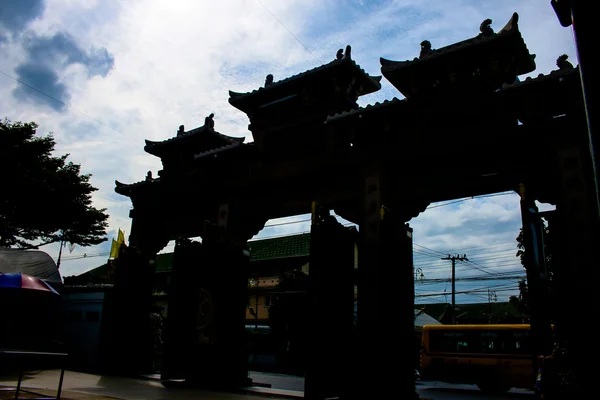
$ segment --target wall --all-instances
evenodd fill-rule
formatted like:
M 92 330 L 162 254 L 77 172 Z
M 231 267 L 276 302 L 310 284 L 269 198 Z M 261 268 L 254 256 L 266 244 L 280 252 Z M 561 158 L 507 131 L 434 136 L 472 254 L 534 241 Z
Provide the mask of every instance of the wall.
M 280 278 L 276 276 L 271 277 L 261 277 L 249 280 L 248 289 L 249 287 L 248 304 L 246 311 L 246 321 L 251 322 L 255 320 L 264 321 L 268 320 L 269 314 L 269 308 L 274 297 L 267 291 L 274 289 L 279 284 Z
M 97 292 L 86 292 L 62 293 L 63 302 L 62 304 L 64 337 L 70 357 L 72 367 L 81 368 L 92 368 L 98 365 L 99 360 L 100 332 L 105 294 L 103 291 Z

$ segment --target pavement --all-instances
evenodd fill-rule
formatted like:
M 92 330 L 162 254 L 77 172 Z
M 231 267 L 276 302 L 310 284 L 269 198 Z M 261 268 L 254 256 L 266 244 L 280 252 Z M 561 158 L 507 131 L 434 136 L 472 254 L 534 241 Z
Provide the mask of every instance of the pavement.
M 264 396 L 248 394 L 217 392 L 192 388 L 176 387 L 178 388 L 165 387 L 162 383 L 152 379 L 137 379 L 89 374 L 70 371 L 65 371 L 61 396 L 62 400 L 106 400 L 110 399 L 143 400 L 162 400 L 166 399 L 183 400 L 191 399 L 202 400 L 264 400 Z M 60 374 L 60 370 L 47 370 L 26 374 L 22 383 L 23 388 L 48 396 L 55 396 Z M 7 389 L 16 387 L 18 378 L 14 376 L 0 377 L 0 385 L 4 390 L 0 390 L 0 399 L 14 399 L 15 391 Z M 28 394 L 24 393 L 21 398 L 32 398 Z
M 116 399 L 139 400 L 189 399 L 204 400 L 263 400 L 267 397 L 274 399 L 303 399 L 304 378 L 299 376 L 254 372 L 249 374 L 256 386 L 245 388 L 237 393 L 218 392 L 193 388 L 163 386 L 159 376 L 149 376 L 139 379 L 89 374 L 70 371 L 65 371 L 61 399 L 66 400 L 112 400 Z M 473 385 L 455 385 L 432 381 L 420 381 L 417 385 L 417 391 L 422 399 L 437 400 L 491 399 L 498 400 L 533 400 L 533 392 L 514 389 L 507 393 L 491 396 L 481 392 Z M 48 397 L 55 397 L 60 374 L 59 370 L 48 370 L 44 371 L 35 371 L 25 375 L 22 387 Z M 14 399 L 17 376 L 0 376 L 0 400 Z M 25 399 L 34 397 L 24 392 L 19 398 Z

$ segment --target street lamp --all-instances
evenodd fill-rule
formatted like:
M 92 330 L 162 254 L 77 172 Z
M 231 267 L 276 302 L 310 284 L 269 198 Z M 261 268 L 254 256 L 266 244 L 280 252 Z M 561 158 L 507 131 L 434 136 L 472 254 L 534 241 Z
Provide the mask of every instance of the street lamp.
M 415 280 L 422 280 L 424 277 L 423 270 L 421 268 L 417 268 L 416 270 L 415 268 Z
M 259 314 L 258 305 L 258 292 L 256 289 L 255 294 L 255 332 L 258 332 L 258 312 Z M 251 287 L 256 287 L 257 290 L 259 281 L 253 277 L 249 279 L 249 283 Z

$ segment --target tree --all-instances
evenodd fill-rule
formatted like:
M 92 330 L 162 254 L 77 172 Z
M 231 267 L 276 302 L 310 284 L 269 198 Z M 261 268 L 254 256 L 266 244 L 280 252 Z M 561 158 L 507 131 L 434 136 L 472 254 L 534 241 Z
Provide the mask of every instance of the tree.
M 548 226 L 542 221 L 543 231 L 544 251 L 547 274 L 547 282 L 550 294 L 554 293 L 553 289 L 552 256 L 552 241 L 553 237 L 550 233 Z M 528 315 L 530 315 L 529 299 L 529 288 L 526 279 L 521 279 L 518 284 L 519 290 L 519 296 L 510 296 L 509 301 L 518 311 Z M 521 227 L 519 234 L 516 239 L 518 251 L 517 251 L 516 256 L 520 258 L 520 261 L 525 269 L 525 262 L 526 252 L 524 242 L 523 230 Z
M 105 209 L 97 209 L 92 206 L 91 194 L 98 189 L 89 184 L 90 174 L 80 174 L 80 165 L 67 161 L 68 154 L 57 156 L 53 155 L 56 143 L 52 134 L 42 137 L 36 136 L 37 125 L 33 122 L 27 123 L 6 121 L 0 121 L 0 170 L 4 173 L 0 198 L 0 247 L 36 248 L 53 242 L 70 243 L 85 246 L 95 245 L 105 241 L 108 216 Z

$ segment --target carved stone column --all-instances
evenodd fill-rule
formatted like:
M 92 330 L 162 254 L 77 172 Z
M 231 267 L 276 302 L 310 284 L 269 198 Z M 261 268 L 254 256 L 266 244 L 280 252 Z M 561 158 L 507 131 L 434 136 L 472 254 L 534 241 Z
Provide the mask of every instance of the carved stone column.
M 176 248 L 169 302 L 169 312 L 167 330 L 166 368 L 163 372 L 163 379 L 184 378 L 188 384 L 199 387 L 225 389 L 237 387 L 248 384 L 247 363 L 248 358 L 244 333 L 245 310 L 247 301 L 247 275 L 249 268 L 249 254 L 246 241 L 262 228 L 267 218 L 260 220 L 256 216 L 262 214 L 257 210 L 237 207 L 229 205 L 220 205 L 213 220 L 206 220 L 202 244 L 182 241 L 182 245 Z
M 558 158 L 560 166 L 560 175 L 557 184 L 560 189 L 560 195 L 555 214 L 552 219 L 550 228 L 557 244 L 556 253 L 556 267 L 554 267 L 554 280 L 558 294 L 557 302 L 559 310 L 556 324 L 556 328 L 559 338 L 569 351 L 570 359 L 562 360 L 575 370 L 581 395 L 591 393 L 594 377 L 593 371 L 585 367 L 589 341 L 593 341 L 594 336 L 592 332 L 581 328 L 581 322 L 589 318 L 589 310 L 580 304 L 594 304 L 596 290 L 594 286 L 596 281 L 598 261 L 597 247 L 600 242 L 600 225 L 595 202 L 595 188 L 590 166 L 591 161 L 587 148 L 583 147 L 577 148 L 564 148 L 559 151 Z M 562 394 L 570 399 L 573 394 Z
M 122 245 L 117 258 L 114 262 L 114 288 L 112 293 L 108 294 L 105 303 L 107 309 L 105 322 L 103 321 L 109 344 L 103 354 L 104 358 L 103 364 L 107 372 L 128 375 L 152 372 L 153 355 L 152 344 L 152 337 L 150 333 L 150 319 L 155 268 L 154 264 L 157 254 L 168 242 L 168 233 L 160 229 L 159 220 L 150 214 L 133 214 L 132 229 L 129 246 Z
M 309 273 L 309 296 L 312 301 L 306 306 L 311 308 L 312 317 L 308 349 L 309 349 L 305 382 L 305 399 L 318 400 L 328 398 L 345 398 L 348 391 L 349 373 L 354 366 L 352 342 L 351 341 L 353 325 L 353 278 L 355 234 L 341 224 L 330 214 L 328 209 L 321 209 L 318 205 L 313 203 L 313 216 L 312 220 Z
M 523 231 L 523 243 L 525 251 L 525 266 L 529 291 L 530 295 L 529 300 L 531 325 L 532 355 L 532 376 L 536 376 L 539 366 L 538 357 L 550 355 L 553 348 L 550 312 L 549 308 L 552 307 L 549 291 L 543 228 L 540 214 L 535 202 L 526 189 L 526 185 L 521 184 L 519 193 L 521 198 L 520 204 L 521 208 Z
M 399 206 L 395 207 L 391 202 L 390 190 L 385 190 L 385 183 L 379 174 L 374 174 L 366 178 L 364 220 L 360 227 L 361 242 L 359 247 L 358 306 L 358 347 L 355 375 L 352 381 L 353 389 L 350 397 L 355 399 L 376 398 L 401 398 L 405 399 L 418 398 L 415 392 L 414 369 L 414 289 L 412 255 L 412 230 L 405 222 L 404 216 L 409 214 Z

